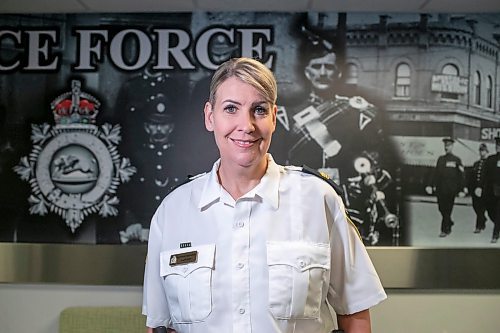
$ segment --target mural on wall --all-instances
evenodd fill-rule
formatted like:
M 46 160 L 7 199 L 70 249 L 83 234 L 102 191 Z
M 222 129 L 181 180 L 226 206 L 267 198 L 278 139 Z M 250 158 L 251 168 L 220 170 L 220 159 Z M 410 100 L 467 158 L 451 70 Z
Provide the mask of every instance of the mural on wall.
M 218 155 L 212 135 L 204 129 L 203 106 L 208 96 L 211 75 L 220 63 L 234 56 L 249 56 L 259 59 L 274 71 L 279 85 L 277 127 L 270 150 L 277 162 L 288 165 L 307 165 L 329 176 L 342 187 L 346 206 L 366 245 L 467 247 L 490 246 L 495 212 L 490 207 L 481 173 L 485 158 L 498 152 L 495 138 L 500 136 L 499 84 L 500 14 L 451 15 L 447 14 L 280 13 L 227 13 L 198 12 L 169 14 L 107 14 L 4 15 L 0 16 L 0 183 L 0 242 L 118 244 L 140 244 L 147 241 L 150 217 L 165 195 L 188 176 L 209 170 Z M 446 181 L 455 185 L 449 194 L 442 194 Z M 437 162 L 453 155 L 442 171 Z

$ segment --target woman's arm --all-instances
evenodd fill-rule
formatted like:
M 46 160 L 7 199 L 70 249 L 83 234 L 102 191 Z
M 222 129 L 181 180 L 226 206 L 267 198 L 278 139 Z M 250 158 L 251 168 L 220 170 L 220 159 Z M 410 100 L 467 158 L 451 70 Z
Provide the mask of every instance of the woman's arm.
M 371 326 L 370 313 L 368 309 L 353 314 L 347 315 L 337 315 L 337 318 L 339 329 L 342 329 L 346 333 L 371 333 Z

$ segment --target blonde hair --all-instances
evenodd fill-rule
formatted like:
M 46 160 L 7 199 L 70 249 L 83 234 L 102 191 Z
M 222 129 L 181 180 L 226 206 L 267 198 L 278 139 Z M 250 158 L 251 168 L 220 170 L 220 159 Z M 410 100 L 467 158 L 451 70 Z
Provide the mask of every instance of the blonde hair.
M 242 81 L 254 87 L 264 98 L 267 102 L 273 105 L 276 103 L 277 97 L 277 85 L 276 80 L 272 72 L 264 65 L 259 61 L 249 58 L 242 57 L 240 58 L 233 58 L 221 64 L 214 74 L 211 81 L 210 88 L 209 102 L 213 105 L 215 105 L 216 93 L 221 84 L 228 79 L 232 77 L 236 77 Z

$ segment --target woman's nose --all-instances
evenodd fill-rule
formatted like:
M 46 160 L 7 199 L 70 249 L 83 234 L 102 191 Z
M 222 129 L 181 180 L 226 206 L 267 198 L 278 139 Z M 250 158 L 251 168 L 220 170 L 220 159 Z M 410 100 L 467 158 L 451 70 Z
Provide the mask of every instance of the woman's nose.
M 239 121 L 239 129 L 245 132 L 246 133 L 250 133 L 254 131 L 255 129 L 254 118 L 252 112 L 243 112 L 240 114 Z

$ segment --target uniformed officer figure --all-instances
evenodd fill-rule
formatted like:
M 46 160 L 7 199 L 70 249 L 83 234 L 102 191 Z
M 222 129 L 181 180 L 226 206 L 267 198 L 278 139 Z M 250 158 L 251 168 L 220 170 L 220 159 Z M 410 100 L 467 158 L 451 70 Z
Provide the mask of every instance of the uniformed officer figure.
M 488 157 L 485 163 L 485 189 L 484 191 L 488 214 L 494 223 L 494 228 L 491 242 L 495 244 L 498 240 L 500 232 L 500 136 L 495 139 L 496 143 L 496 153 Z
M 446 237 L 451 233 L 454 223 L 451 217 L 456 195 L 464 196 L 466 189 L 464 189 L 464 168 L 461 159 L 452 153 L 453 149 L 454 140 L 450 138 L 445 138 L 443 139 L 445 154 L 439 157 L 432 178 L 432 185 L 426 187 L 426 191 L 429 195 L 435 193 L 437 199 L 439 210 L 442 216 L 441 231 L 438 237 Z
M 474 162 L 471 173 L 469 179 L 468 186 L 469 192 L 471 195 L 473 208 L 475 212 L 476 216 L 476 223 L 474 233 L 479 233 L 485 228 L 486 216 L 485 218 L 486 208 L 486 203 L 484 199 L 483 193 L 485 185 L 485 164 L 488 153 L 488 149 L 485 143 L 481 143 L 479 147 L 479 151 L 480 159 Z
M 387 297 L 355 227 L 348 220 L 343 203 L 332 183 L 320 176 L 317 171 L 277 164 L 268 151 L 276 125 L 276 107 L 277 87 L 275 77 L 264 64 L 249 58 L 234 58 L 221 65 L 213 77 L 209 98 L 204 107 L 205 128 L 213 134 L 220 156 L 209 172 L 194 177 L 168 194 L 157 209 L 151 222 L 145 271 L 142 312 L 147 316 L 146 325 L 151 328 L 164 326 L 179 333 L 229 332 L 246 333 L 254 332 L 273 333 L 330 333 L 335 325 L 330 305 L 335 311 L 339 328 L 350 332 L 371 333 L 370 308 Z
M 364 173 L 358 170 L 357 163 L 367 155 L 379 156 L 377 163 L 390 174 L 390 168 L 386 166 L 387 161 L 394 161 L 397 157 L 391 154 L 391 145 L 385 140 L 380 110 L 362 96 L 344 95 L 340 92 L 340 69 L 337 65 L 337 53 L 329 38 L 309 31 L 304 28 L 309 39 L 305 39 L 301 54 L 305 84 L 308 94 L 301 103 L 293 103 L 281 106 L 278 110 L 278 136 L 286 137 L 288 144 L 288 153 L 285 159 L 289 164 L 296 165 L 304 164 L 324 172 L 346 189 L 345 198 L 351 216 L 360 226 L 360 230 L 367 243 L 373 245 L 378 241 L 363 232 L 370 223 L 367 211 L 372 209 L 356 194 L 349 199 L 352 180 L 364 177 Z M 279 152 L 273 151 L 273 155 L 280 157 Z M 387 198 L 388 203 L 393 198 Z M 281 137 L 276 141 L 282 141 Z
M 185 178 L 185 172 L 180 165 L 183 161 L 182 154 L 177 147 L 178 119 L 184 115 L 182 103 L 187 99 L 187 82 L 181 77 L 174 77 L 166 73 L 153 70 L 148 66 L 144 71 L 132 77 L 122 85 L 117 98 L 115 113 L 121 124 L 123 138 L 121 147 L 125 155 L 130 157 L 132 165 L 137 168 L 137 172 L 130 182 L 121 187 L 119 192 L 120 206 L 120 225 L 119 230 L 103 230 L 100 237 L 102 242 L 116 242 L 127 243 L 147 240 L 147 234 L 150 218 L 157 206 L 172 187 Z

